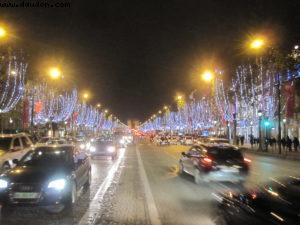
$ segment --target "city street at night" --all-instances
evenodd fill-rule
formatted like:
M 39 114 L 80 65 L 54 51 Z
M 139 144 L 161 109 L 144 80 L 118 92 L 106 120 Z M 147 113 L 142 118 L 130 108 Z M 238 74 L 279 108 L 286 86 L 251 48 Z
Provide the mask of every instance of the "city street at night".
M 130 0 L 0 0 L 0 225 L 300 225 L 300 4 L 300 0 L 186 0 Z

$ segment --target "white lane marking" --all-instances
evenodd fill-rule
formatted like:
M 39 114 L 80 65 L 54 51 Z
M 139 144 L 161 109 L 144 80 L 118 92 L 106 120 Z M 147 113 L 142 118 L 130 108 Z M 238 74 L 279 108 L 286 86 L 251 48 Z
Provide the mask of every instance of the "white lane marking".
M 142 182 L 144 186 L 146 199 L 149 215 L 151 222 L 152 225 L 160 225 L 162 224 L 159 217 L 158 210 L 155 204 L 155 203 L 151 190 L 149 183 L 141 157 L 139 150 L 138 150 L 136 146 L 136 152 L 138 160 L 139 170 Z
M 111 184 L 120 165 L 124 157 L 125 151 L 125 149 L 121 149 L 120 152 L 119 156 L 117 160 L 111 168 L 108 173 L 106 177 L 100 186 L 90 204 L 89 207 L 79 222 L 78 225 L 94 225 L 97 220 L 101 211 L 101 204 L 104 196 L 106 192 L 111 185 Z

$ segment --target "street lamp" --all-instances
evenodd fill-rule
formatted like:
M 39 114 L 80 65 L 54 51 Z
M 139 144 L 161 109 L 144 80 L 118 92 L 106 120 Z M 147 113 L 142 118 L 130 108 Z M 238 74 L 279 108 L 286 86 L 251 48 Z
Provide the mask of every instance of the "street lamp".
M 265 44 L 265 40 L 261 38 L 257 38 L 253 39 L 250 43 L 250 48 L 254 50 L 258 50 L 263 48 Z
M 262 151 L 262 140 L 261 127 L 261 123 L 263 114 L 261 110 L 259 110 L 258 113 L 259 121 L 258 125 L 259 131 L 259 149 L 257 150 Z
M 56 67 L 53 67 L 49 69 L 49 75 L 52 79 L 56 80 L 57 79 L 61 76 L 61 70 L 60 69 Z
M 95 106 L 98 108 L 102 107 L 101 106 L 101 104 L 99 103 Z
M 211 82 L 212 81 L 214 77 L 213 73 L 209 70 L 206 70 L 202 75 L 202 79 L 207 82 Z
M 176 97 L 178 101 L 182 100 L 183 98 L 183 96 L 181 95 L 179 95 Z
M 164 110 L 168 110 L 168 106 L 164 106 Z
M 0 27 L 0 38 L 5 38 L 7 36 L 7 32 L 5 28 L 4 27 Z

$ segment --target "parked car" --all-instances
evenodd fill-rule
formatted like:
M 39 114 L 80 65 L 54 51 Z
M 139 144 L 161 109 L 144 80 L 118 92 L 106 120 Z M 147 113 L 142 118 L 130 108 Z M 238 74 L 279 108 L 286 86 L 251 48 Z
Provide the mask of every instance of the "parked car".
M 23 156 L 21 160 L 13 159 L 17 166 L 5 172 L 0 178 L 0 203 L 5 209 L 10 210 L 15 207 L 20 206 L 35 206 L 43 208 L 52 213 L 59 213 L 66 209 L 72 209 L 77 199 L 77 192 L 83 187 L 89 187 L 91 180 L 91 167 L 89 157 L 83 152 L 78 150 L 72 145 L 43 145 L 29 151 Z
M 32 148 L 33 144 L 27 134 L 23 133 L 19 133 L 17 134 L 1 134 L 0 137 L 0 171 L 2 172 L 11 168 L 14 166 L 13 159 L 21 159 L 21 157 L 25 154 Z
M 179 173 L 187 173 L 194 176 L 194 181 L 198 184 L 203 182 L 216 181 L 226 181 L 237 182 L 242 183 L 245 179 L 248 173 L 251 160 L 244 158 L 240 150 L 234 146 L 226 145 L 226 146 L 215 144 L 208 145 L 204 145 L 194 146 L 190 148 L 187 152 L 182 152 L 182 156 L 179 161 Z
M 299 213 L 300 205 L 300 177 L 286 177 L 281 179 L 274 179 L 270 182 L 260 186 L 257 188 L 249 190 L 244 190 L 236 193 L 232 192 L 223 193 L 216 197 L 219 202 L 218 207 L 217 219 L 221 224 L 236 225 L 254 225 L 299 225 L 300 223 Z
M 114 160 L 116 159 L 118 154 L 118 150 L 117 146 L 114 142 L 109 140 L 105 140 L 97 139 L 90 145 L 89 150 L 92 160 L 93 159 L 98 156 L 107 156 Z

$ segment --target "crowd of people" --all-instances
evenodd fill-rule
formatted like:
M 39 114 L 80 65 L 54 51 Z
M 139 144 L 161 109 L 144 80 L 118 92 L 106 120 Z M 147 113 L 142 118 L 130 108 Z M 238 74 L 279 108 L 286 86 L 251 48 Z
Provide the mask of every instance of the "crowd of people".
M 283 137 L 279 142 L 275 137 L 266 138 L 263 140 L 264 145 L 266 148 L 267 149 L 269 145 L 272 149 L 273 147 L 275 148 L 280 144 L 284 150 L 293 151 L 297 152 L 299 148 L 299 140 L 297 137 L 293 137 L 293 139 L 292 140 L 289 136 L 285 136 L 287 137 Z M 249 136 L 251 146 L 252 148 L 256 145 L 258 146 L 260 141 L 259 138 L 257 138 L 252 135 Z M 239 146 L 239 142 L 240 140 L 242 146 L 244 143 L 244 136 L 239 136 L 239 140 L 237 143 Z

